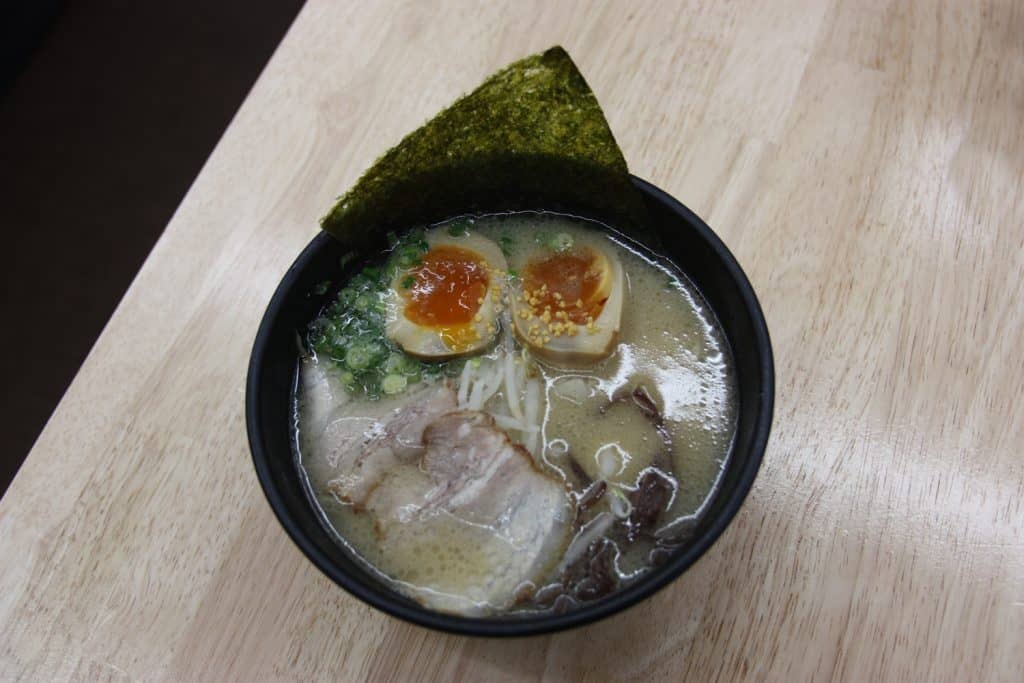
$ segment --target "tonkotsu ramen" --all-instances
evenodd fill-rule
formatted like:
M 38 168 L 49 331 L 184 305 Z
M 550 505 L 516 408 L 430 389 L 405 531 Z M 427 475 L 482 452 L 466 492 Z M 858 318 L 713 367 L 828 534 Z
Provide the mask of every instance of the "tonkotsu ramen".
M 729 454 L 736 422 L 736 390 L 729 350 L 718 324 L 701 295 L 675 267 L 607 227 L 591 221 L 553 213 L 521 212 L 460 218 L 389 237 L 390 248 L 337 287 L 302 341 L 295 397 L 295 445 L 308 490 L 338 542 L 395 590 L 435 611 L 476 616 L 570 610 L 630 585 L 684 543 L 713 493 Z

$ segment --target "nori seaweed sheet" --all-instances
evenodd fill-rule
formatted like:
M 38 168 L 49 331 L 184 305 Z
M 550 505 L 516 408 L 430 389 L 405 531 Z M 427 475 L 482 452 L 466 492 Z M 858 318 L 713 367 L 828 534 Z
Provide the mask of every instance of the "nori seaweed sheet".
M 377 246 L 385 231 L 432 223 L 461 214 L 523 210 L 563 211 L 600 219 L 627 233 L 643 232 L 645 206 L 629 177 L 626 163 L 594 95 L 567 53 L 559 46 L 510 64 L 408 136 L 378 160 L 320 221 L 323 229 L 353 248 Z

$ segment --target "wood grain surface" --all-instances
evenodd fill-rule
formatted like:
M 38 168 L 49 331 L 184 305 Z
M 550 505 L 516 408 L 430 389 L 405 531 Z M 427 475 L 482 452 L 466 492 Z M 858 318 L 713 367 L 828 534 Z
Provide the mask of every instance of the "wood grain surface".
M 314 0 L 305 8 L 201 172 L 0 504 L 0 680 L 519 680 L 1024 680 L 1024 290 L 1024 3 L 1010 1 L 881 0 L 685 2 L 345 3 Z M 598 94 L 634 172 L 673 194 L 704 217 L 734 251 L 761 297 L 775 345 L 779 384 L 773 437 L 755 488 L 734 523 L 698 564 L 666 591 L 614 619 L 553 637 L 498 641 L 443 636 L 384 617 L 335 587 L 306 561 L 278 525 L 257 484 L 244 435 L 243 386 L 252 337 L 272 291 L 331 203 L 380 153 L 497 67 L 558 42 L 567 47 Z

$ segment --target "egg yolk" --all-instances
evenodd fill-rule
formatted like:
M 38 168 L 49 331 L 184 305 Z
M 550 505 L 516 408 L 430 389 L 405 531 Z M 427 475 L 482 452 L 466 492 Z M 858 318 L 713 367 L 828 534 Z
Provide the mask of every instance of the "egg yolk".
M 410 273 L 414 281 L 405 291 L 406 303 L 404 314 L 406 318 L 417 325 L 448 329 L 455 345 L 459 345 L 470 331 L 467 326 L 473 321 L 487 292 L 489 281 L 488 271 L 482 258 L 473 251 L 450 245 L 441 245 L 433 248 L 423 255 L 421 263 Z M 454 329 L 464 324 L 468 328 Z
M 597 256 L 591 249 L 582 249 L 574 252 L 552 255 L 544 259 L 530 262 L 524 270 L 523 277 L 524 293 L 532 309 L 538 314 L 547 309 L 553 314 L 564 311 L 567 319 L 577 324 L 584 324 L 598 317 L 608 297 L 598 295 L 602 277 L 597 261 Z

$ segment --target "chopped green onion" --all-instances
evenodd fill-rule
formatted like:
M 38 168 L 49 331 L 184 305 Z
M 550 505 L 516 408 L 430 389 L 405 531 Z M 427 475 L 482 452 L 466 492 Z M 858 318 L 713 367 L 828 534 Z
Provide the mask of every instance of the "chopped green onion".
M 403 268 L 409 268 L 418 265 L 422 262 L 418 251 L 416 247 L 402 248 L 398 254 L 397 261 L 398 265 Z
M 348 367 L 354 370 L 363 370 L 370 364 L 371 356 L 363 347 L 357 346 L 349 349 L 346 353 L 345 358 L 345 362 Z
M 403 279 L 402 284 L 403 289 L 409 289 L 416 284 L 416 280 L 414 276 L 410 275 Z
M 465 223 L 457 222 L 450 225 L 447 229 L 447 233 L 453 237 L 464 236 L 468 235 L 469 232 L 468 227 Z
M 394 249 L 399 243 L 399 239 L 394 231 L 389 231 L 386 235 L 387 241 L 390 249 Z
M 572 236 L 567 233 L 558 233 L 548 242 L 548 246 L 553 250 L 557 252 L 563 252 L 571 249 L 574 243 Z
M 392 352 L 386 360 L 383 366 L 385 373 L 394 373 L 400 371 L 403 366 L 404 359 L 403 354 L 396 352 Z
M 329 289 L 332 284 L 330 280 L 324 280 L 316 285 L 313 290 L 314 294 L 319 296 L 325 294 Z
M 346 307 L 352 305 L 359 294 L 351 287 L 347 287 L 339 291 L 338 298 L 338 303 L 342 306 Z
M 345 358 L 345 363 L 351 370 L 355 371 L 364 370 L 371 366 L 383 350 L 378 344 L 372 342 L 370 343 L 358 343 L 353 345 L 346 351 Z
M 406 389 L 408 380 L 404 375 L 390 374 L 383 379 L 381 386 L 384 393 L 391 395 L 399 393 Z
M 407 355 L 401 355 L 401 362 L 398 367 L 398 370 L 409 376 L 418 375 L 420 372 L 422 365 L 419 361 Z

